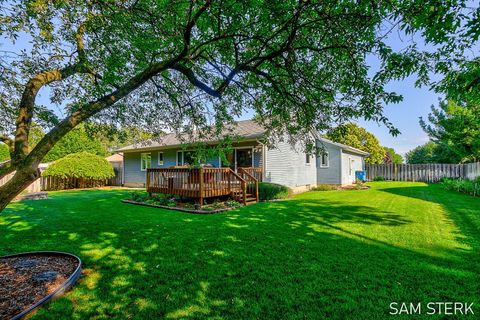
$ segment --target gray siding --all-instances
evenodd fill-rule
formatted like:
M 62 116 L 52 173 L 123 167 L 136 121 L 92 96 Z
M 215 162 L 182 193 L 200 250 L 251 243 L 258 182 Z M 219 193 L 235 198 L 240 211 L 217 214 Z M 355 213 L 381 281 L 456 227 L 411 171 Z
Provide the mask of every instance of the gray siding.
M 322 142 L 317 141 L 317 147 L 321 148 L 323 146 L 329 155 L 329 167 L 320 167 L 321 161 L 320 157 L 317 158 L 317 184 L 332 184 L 341 185 L 341 153 L 342 151 L 340 147 L 331 144 L 326 142 L 320 143 Z
M 291 188 L 310 185 L 315 186 L 316 184 L 316 165 L 315 158 L 313 155 L 311 158 L 310 164 L 306 164 L 306 154 L 292 149 L 291 145 L 286 142 L 280 142 L 272 149 L 267 149 L 266 162 L 265 181 L 285 185 Z
M 355 171 L 359 171 L 363 170 L 364 166 L 364 159 L 362 156 L 347 152 L 348 151 L 342 151 L 342 185 L 347 185 L 355 183 Z M 351 161 L 351 167 L 350 163 Z
M 146 179 L 145 172 L 141 171 L 141 157 L 140 152 L 129 153 L 125 152 L 124 155 L 124 182 L 125 186 L 144 186 Z M 152 152 L 152 164 L 154 161 L 154 155 Z

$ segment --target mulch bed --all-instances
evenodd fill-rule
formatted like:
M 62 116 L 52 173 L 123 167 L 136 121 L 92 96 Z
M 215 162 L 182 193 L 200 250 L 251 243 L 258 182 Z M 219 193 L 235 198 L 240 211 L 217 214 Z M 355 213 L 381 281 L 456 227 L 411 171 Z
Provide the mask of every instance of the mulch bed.
M 168 206 L 162 205 L 150 204 L 143 202 L 139 202 L 131 200 L 125 199 L 122 202 L 136 205 L 153 207 L 184 212 L 196 214 L 211 214 L 223 212 L 233 210 L 237 208 L 224 208 L 211 210 L 195 209 L 188 209 L 183 207 L 177 206 Z
M 61 255 L 48 255 L 33 254 L 24 256 L 0 258 L 0 319 L 9 319 L 25 310 L 60 287 L 74 272 L 78 266 L 78 261 L 72 257 Z
M 341 186 L 340 189 L 345 190 L 365 190 L 370 189 L 370 187 L 365 185 L 358 186 L 352 185 L 349 185 L 345 186 Z

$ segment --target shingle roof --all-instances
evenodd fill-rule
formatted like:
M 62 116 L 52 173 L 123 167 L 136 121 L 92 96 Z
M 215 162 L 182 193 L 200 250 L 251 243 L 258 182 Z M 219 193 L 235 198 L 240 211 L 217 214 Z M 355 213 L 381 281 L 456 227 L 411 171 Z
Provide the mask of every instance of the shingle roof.
M 144 141 L 121 148 L 117 150 L 118 152 L 143 150 L 156 149 L 164 147 L 169 147 L 180 146 L 185 143 L 174 133 L 170 133 L 159 139 L 152 139 Z M 235 126 L 226 129 L 225 134 L 228 130 L 228 134 L 248 140 L 261 138 L 265 132 L 264 128 L 253 120 L 244 120 L 242 121 L 238 121 Z M 343 144 L 334 142 L 328 139 L 324 138 L 317 134 L 317 138 L 321 141 L 335 145 L 345 150 L 364 156 L 370 155 L 369 153 L 353 147 Z M 206 142 L 216 142 L 212 140 Z
M 334 142 L 326 138 L 322 137 L 321 138 L 318 134 L 317 139 L 320 140 L 322 142 L 328 143 L 339 147 L 344 150 L 364 156 L 368 156 L 371 154 L 369 153 L 364 151 L 347 145 L 340 143 Z
M 185 143 L 174 133 L 171 133 L 157 139 L 151 139 L 133 144 L 116 150 L 119 152 L 138 150 L 154 149 L 158 148 L 167 147 L 179 146 Z M 254 139 L 261 138 L 265 132 L 265 129 L 254 121 L 252 120 L 245 120 L 239 121 L 234 126 L 226 128 L 225 133 L 245 139 Z M 205 142 L 215 142 L 214 140 Z
M 105 158 L 107 161 L 112 162 L 122 162 L 123 160 L 123 155 L 118 153 L 116 153 L 114 154 L 109 156 Z

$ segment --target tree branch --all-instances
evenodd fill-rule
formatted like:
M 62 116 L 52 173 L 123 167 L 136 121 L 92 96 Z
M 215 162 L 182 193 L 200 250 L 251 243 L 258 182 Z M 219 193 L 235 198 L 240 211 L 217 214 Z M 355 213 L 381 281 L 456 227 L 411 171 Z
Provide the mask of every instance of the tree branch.
M 16 123 L 15 141 L 12 156 L 12 163 L 15 165 L 25 158 L 28 153 L 28 145 L 29 133 L 34 111 L 36 96 L 41 88 L 50 83 L 63 80 L 77 73 L 83 73 L 92 74 L 95 78 L 99 77 L 92 69 L 88 67 L 84 48 L 83 35 L 86 29 L 85 22 L 82 22 L 79 27 L 75 35 L 78 57 L 78 61 L 61 69 L 45 71 L 36 75 L 29 80 L 25 86 L 18 109 L 18 113 Z
M 190 18 L 191 15 L 191 11 L 189 15 L 189 20 L 185 28 L 184 35 L 184 48 L 182 54 L 186 56 L 188 53 L 190 49 L 191 37 L 192 30 L 193 28 L 196 24 L 200 17 L 211 5 L 213 1 L 214 0 L 207 0 L 203 6 L 196 12 L 192 18 Z
M 89 118 L 99 112 L 111 106 L 135 90 L 156 75 L 170 68 L 184 58 L 182 54 L 172 59 L 162 62 L 156 63 L 130 79 L 123 85 L 111 93 L 104 96 L 92 102 L 86 104 L 82 106 L 68 117 L 63 120 L 40 140 L 32 151 L 28 154 L 21 166 L 31 166 L 36 167 L 48 152 L 54 146 L 57 141 L 83 121 Z

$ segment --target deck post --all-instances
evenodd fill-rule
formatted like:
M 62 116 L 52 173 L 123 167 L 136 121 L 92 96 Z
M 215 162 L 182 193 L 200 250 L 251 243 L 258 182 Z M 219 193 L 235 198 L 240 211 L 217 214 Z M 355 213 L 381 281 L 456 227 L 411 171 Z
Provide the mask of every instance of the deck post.
M 150 188 L 150 170 L 151 169 L 147 168 L 146 173 L 146 190 L 149 194 L 150 198 L 152 194 L 151 195 Z
M 199 170 L 200 178 L 199 176 L 200 193 L 200 206 L 203 206 L 204 188 L 204 171 L 202 166 Z
M 231 192 L 231 173 L 230 171 L 226 171 L 227 173 L 226 178 L 227 176 L 227 178 L 228 183 L 227 181 L 228 190 L 229 194 L 231 194 L 232 190 Z
M 243 204 L 246 205 L 247 201 L 246 203 L 246 199 L 247 189 L 246 191 L 247 185 L 245 181 L 242 181 L 242 185 L 243 197 Z

